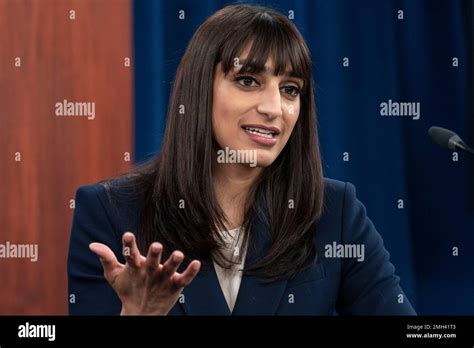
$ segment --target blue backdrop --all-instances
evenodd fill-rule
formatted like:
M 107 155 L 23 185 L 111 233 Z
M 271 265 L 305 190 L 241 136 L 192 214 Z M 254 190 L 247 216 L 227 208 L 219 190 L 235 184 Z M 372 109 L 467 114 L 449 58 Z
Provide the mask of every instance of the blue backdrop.
M 370 217 L 381 234 L 396 266 L 403 287 L 419 314 L 474 314 L 474 210 L 469 205 L 469 162 L 467 155 L 459 152 L 457 162 L 452 152 L 434 145 L 427 135 L 429 126 L 438 125 L 455 130 L 462 138 L 472 144 L 474 139 L 468 127 L 473 125 L 469 111 L 468 76 L 468 27 L 466 13 L 467 1 L 447 0 L 358 0 L 284 1 L 245 1 L 272 7 L 287 15 L 294 10 L 294 21 L 307 41 L 312 51 L 320 136 L 325 176 L 354 183 Z M 174 73 L 191 35 L 208 16 L 231 1 L 147 1 L 141 0 L 134 3 L 136 147 L 136 160 L 142 160 L 159 149 L 165 125 L 167 104 Z M 381 102 L 420 102 L 420 118 L 381 116 Z M 185 10 L 185 19 L 179 19 L 179 10 Z

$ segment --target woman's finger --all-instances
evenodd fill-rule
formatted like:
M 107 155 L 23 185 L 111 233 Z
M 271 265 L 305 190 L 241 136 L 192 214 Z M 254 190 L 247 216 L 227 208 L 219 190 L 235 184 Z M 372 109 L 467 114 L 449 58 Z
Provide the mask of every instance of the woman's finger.
M 179 266 L 184 259 L 184 256 L 182 252 L 178 251 L 174 251 L 163 265 L 160 275 L 161 278 L 166 279 L 170 278 L 177 270 Z
M 157 272 L 159 268 L 162 250 L 162 245 L 159 243 L 155 242 L 150 245 L 147 255 L 146 262 L 146 271 L 149 278 L 149 279 L 153 279 L 157 276 Z
M 139 251 L 137 246 L 135 237 L 133 233 L 129 232 L 125 232 L 122 237 L 123 247 L 123 255 L 126 260 L 128 265 L 133 268 L 138 268 L 141 266 L 142 256 Z
M 121 266 L 112 250 L 107 246 L 101 243 L 94 242 L 89 245 L 90 250 L 96 254 L 99 258 L 102 264 L 106 275 L 111 274 L 118 268 L 122 267 Z
M 175 285 L 179 288 L 182 288 L 188 286 L 199 272 L 201 265 L 200 261 L 196 260 L 193 260 L 182 274 L 178 274 L 174 276 L 173 281 Z

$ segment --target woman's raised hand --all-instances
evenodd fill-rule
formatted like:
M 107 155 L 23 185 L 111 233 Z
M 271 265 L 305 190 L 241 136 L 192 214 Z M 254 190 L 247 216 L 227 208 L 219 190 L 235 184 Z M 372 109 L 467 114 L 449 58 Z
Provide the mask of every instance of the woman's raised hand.
M 115 291 L 122 303 L 121 315 L 167 315 L 178 299 L 184 287 L 189 285 L 200 270 L 201 264 L 199 260 L 193 260 L 182 274 L 176 272 L 178 268 L 184 259 L 183 253 L 175 250 L 164 264 L 160 263 L 163 246 L 159 243 L 155 242 L 150 245 L 146 258 L 140 254 L 133 233 L 125 232 L 122 238 L 124 248 L 123 253 L 126 260 L 126 264 L 119 263 L 112 250 L 106 245 L 99 243 L 91 243 L 89 247 L 99 257 L 104 269 L 104 276 Z

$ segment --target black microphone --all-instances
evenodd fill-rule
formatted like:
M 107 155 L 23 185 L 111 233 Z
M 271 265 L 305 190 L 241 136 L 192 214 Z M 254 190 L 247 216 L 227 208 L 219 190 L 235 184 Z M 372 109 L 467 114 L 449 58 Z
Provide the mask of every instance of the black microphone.
M 438 144 L 443 147 L 446 147 L 452 150 L 456 150 L 458 148 L 463 150 L 469 153 L 474 154 L 474 150 L 465 144 L 463 140 L 454 132 L 445 128 L 433 126 L 429 128 L 428 132 L 434 142 Z

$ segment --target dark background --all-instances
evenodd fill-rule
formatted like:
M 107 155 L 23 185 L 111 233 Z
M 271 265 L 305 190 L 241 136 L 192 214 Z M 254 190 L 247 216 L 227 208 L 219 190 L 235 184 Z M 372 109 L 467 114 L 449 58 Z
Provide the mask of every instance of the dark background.
M 467 24 L 467 29 L 470 34 L 469 39 L 469 43 L 470 51 L 469 49 L 470 75 L 469 83 L 470 99 L 470 119 L 471 121 L 470 126 L 471 132 L 470 143 L 472 146 L 472 141 L 474 141 L 474 1 L 465 0 Z M 471 209 L 474 210 L 474 160 L 471 160 L 471 181 L 471 191 L 470 195 L 471 197 Z

